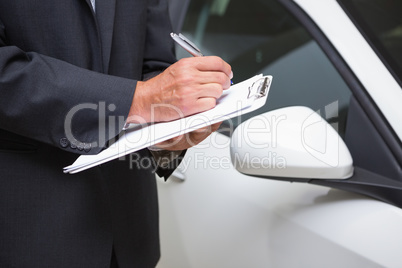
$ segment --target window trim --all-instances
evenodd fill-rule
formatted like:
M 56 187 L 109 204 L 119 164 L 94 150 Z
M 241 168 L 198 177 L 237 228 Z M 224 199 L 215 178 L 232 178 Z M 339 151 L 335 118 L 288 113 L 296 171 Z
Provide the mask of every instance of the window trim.
M 291 0 L 276 0 L 280 3 L 299 20 L 299 21 L 313 37 L 332 63 L 351 90 L 354 97 L 361 106 L 365 114 L 385 143 L 387 148 L 395 158 L 399 165 L 402 166 L 402 145 L 397 135 L 369 94 L 329 40 L 303 9 Z M 383 177 L 381 175 L 373 173 L 355 166 L 355 173 L 351 178 L 344 180 L 318 180 L 314 179 L 304 181 L 313 184 L 330 187 L 367 195 L 402 208 L 402 198 L 399 197 L 402 192 L 402 180 L 398 181 Z M 288 181 L 297 181 L 289 178 Z M 277 178 L 283 180 L 283 178 Z
M 389 150 L 391 151 L 400 165 L 402 165 L 402 143 L 389 123 L 366 90 L 335 48 L 324 34 L 319 28 L 318 26 L 301 7 L 291 0 L 276 0 L 281 4 L 290 12 L 293 14 L 312 36 L 339 73 L 352 92 L 352 93 L 363 108 L 365 112 L 387 145 Z
M 391 57 L 387 53 L 383 53 L 380 48 L 384 46 L 381 43 L 375 35 L 375 34 L 370 31 L 364 20 L 358 12 L 358 11 L 354 10 L 353 5 L 349 0 L 336 0 L 341 7 L 356 27 L 367 42 L 383 63 L 391 74 L 402 88 L 402 80 L 401 75 L 402 69 L 399 74 L 394 69 L 400 69 L 394 67 L 392 63 L 389 59 Z M 386 49 L 381 49 L 384 50 Z

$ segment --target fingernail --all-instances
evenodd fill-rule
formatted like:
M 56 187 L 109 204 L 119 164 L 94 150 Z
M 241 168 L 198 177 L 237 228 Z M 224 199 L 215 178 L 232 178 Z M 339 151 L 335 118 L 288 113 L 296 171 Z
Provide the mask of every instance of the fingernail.
M 232 70 L 229 78 L 232 79 L 233 77 L 233 72 Z

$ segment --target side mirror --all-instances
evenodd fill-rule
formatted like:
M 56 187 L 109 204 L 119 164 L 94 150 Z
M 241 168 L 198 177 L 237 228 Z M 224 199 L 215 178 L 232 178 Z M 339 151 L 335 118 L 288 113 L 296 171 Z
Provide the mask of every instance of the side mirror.
M 243 174 L 262 177 L 271 177 L 276 179 L 287 178 L 310 179 L 343 179 L 350 178 L 353 174 L 353 160 L 347 147 L 336 131 L 318 114 L 309 108 L 296 106 L 274 110 L 254 117 L 240 124 L 234 132 L 231 138 L 231 157 L 234 167 Z

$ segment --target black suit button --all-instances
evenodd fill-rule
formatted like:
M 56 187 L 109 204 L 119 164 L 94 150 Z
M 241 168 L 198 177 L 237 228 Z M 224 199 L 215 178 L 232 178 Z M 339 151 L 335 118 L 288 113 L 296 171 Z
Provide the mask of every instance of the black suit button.
M 59 142 L 61 147 L 64 148 L 68 147 L 69 143 L 68 139 L 66 138 L 61 138 Z
M 77 145 L 77 149 L 80 151 L 84 150 L 85 144 L 86 143 L 80 143 L 78 144 Z
M 70 144 L 70 148 L 72 149 L 76 149 L 77 147 L 77 141 L 72 141 Z
M 85 152 L 89 152 L 90 151 L 92 146 L 91 143 L 87 143 L 86 145 L 85 143 L 84 150 Z

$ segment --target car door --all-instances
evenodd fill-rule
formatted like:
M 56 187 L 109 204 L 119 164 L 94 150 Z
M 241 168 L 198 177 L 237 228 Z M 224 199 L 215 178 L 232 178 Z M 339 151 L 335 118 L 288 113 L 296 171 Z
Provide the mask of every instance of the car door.
M 218 55 L 230 63 L 234 71 L 234 82 L 238 82 L 259 73 L 274 75 L 274 83 L 267 104 L 257 111 L 224 123 L 221 132 L 229 136 L 239 123 L 264 112 L 288 106 L 307 106 L 321 114 L 338 132 L 346 142 L 352 154 L 355 163 L 357 186 L 354 180 L 344 182 L 318 183 L 371 195 L 390 203 L 402 205 L 401 190 L 390 193 L 389 188 L 396 187 L 402 190 L 402 154 L 400 139 L 395 135 L 372 98 L 339 53 L 324 34 L 299 6 L 290 1 L 266 1 L 261 0 L 249 1 L 246 6 L 242 0 L 232 0 L 230 1 L 192 1 L 187 11 L 183 32 L 198 45 L 206 55 Z M 366 188 L 375 181 L 381 186 L 376 189 L 365 189 L 361 181 L 362 176 L 367 180 Z M 399 22 L 383 27 L 378 34 L 401 27 Z M 185 57 L 187 53 L 178 47 L 178 57 Z M 391 45 L 394 52 L 400 42 L 395 41 Z M 372 16 L 373 12 L 368 9 L 367 13 Z M 376 157 L 371 156 L 375 151 Z M 381 21 L 388 20 L 384 17 Z M 335 24 L 336 18 L 332 18 Z
M 394 223 L 402 223 L 401 205 L 402 157 L 401 141 L 372 95 L 332 41 L 303 6 L 305 1 L 243 0 L 192 0 L 188 7 L 182 30 L 185 35 L 196 43 L 206 55 L 218 55 L 231 64 L 234 74 L 234 84 L 258 73 L 268 74 L 274 77 L 267 104 L 257 111 L 223 123 L 221 129 L 206 141 L 195 148 L 190 149 L 176 175 L 167 183 L 158 182 L 161 212 L 162 256 L 161 267 L 220 267 L 305 267 L 397 267 L 402 260 L 396 249 L 402 246 L 395 238 L 402 235 Z M 299 105 L 309 107 L 321 115 L 339 134 L 346 143 L 353 157 L 355 172 L 350 180 L 308 180 L 309 184 L 296 183 L 290 184 L 280 181 L 248 177 L 237 172 L 231 165 L 229 148 L 231 134 L 239 124 L 257 115 L 280 108 Z M 334 13 L 326 11 L 325 15 L 336 24 L 338 20 Z M 189 56 L 180 48 L 176 48 L 179 57 Z M 354 42 L 351 38 L 342 42 Z M 333 188 L 348 190 L 339 191 Z

